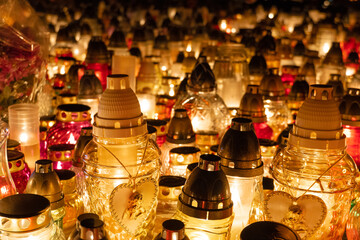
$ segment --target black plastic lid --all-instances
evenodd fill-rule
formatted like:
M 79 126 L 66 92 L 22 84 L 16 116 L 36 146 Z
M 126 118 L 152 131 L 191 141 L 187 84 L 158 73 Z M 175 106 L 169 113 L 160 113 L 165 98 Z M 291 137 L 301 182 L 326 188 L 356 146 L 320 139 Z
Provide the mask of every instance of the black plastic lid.
M 15 161 L 20 159 L 23 158 L 24 158 L 24 154 L 21 152 L 14 150 L 7 150 L 7 157 L 9 162 L 11 161 Z
M 183 186 L 185 183 L 186 179 L 184 177 L 176 176 L 164 175 L 166 176 L 160 176 L 159 182 L 159 186 L 170 187 L 176 187 Z
M 56 108 L 59 110 L 61 110 L 67 112 L 80 112 L 89 111 L 90 109 L 90 107 L 86 105 L 80 104 L 62 104 L 64 105 L 60 105 Z

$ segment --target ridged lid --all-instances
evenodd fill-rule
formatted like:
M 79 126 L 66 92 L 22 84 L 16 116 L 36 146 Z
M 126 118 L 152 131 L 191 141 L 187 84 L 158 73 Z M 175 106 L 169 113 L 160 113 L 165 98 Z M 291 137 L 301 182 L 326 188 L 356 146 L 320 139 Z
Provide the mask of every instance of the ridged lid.
M 253 125 L 251 120 L 246 118 L 233 118 L 231 124 L 231 125 L 224 135 L 217 151 L 218 154 L 221 158 L 221 162 L 222 168 L 226 175 L 245 177 L 250 177 L 262 175 L 264 171 L 263 168 L 263 164 L 261 158 L 261 154 L 259 142 L 256 136 Z
M 93 37 L 92 37 L 88 45 L 87 53 L 85 61 L 87 63 L 108 63 L 109 61 L 109 57 L 107 49 L 105 44 L 102 40 L 101 37 L 95 36 Z
M 341 101 L 344 95 L 344 89 L 343 84 L 341 80 L 341 75 L 339 74 L 330 74 L 330 79 L 327 83 L 327 85 L 331 85 L 333 88 L 333 97 L 335 101 Z
M 231 198 L 229 183 L 225 174 L 220 167 L 220 162 L 221 158 L 215 155 L 207 154 L 209 155 L 201 155 L 198 166 L 192 171 L 185 184 L 179 197 L 178 209 L 185 214 L 192 217 L 209 220 L 223 219 L 231 216 L 233 204 Z
M 266 120 L 265 110 L 262 96 L 259 92 L 259 85 L 248 85 L 247 88 L 246 92 L 243 97 L 240 104 L 239 112 L 239 116 L 241 117 L 250 118 L 254 123 L 265 122 Z
M 342 51 L 340 47 L 340 43 L 338 42 L 333 42 L 331 47 L 329 51 L 326 55 L 324 59 L 323 64 L 332 65 L 337 65 L 342 66 L 344 65 Z
M 359 64 L 359 57 L 358 53 L 354 50 L 352 50 L 349 54 L 346 60 L 346 63 L 349 64 Z
M 265 99 L 282 99 L 285 95 L 285 89 L 282 82 L 281 78 L 278 74 L 278 69 L 276 68 L 271 68 L 270 70 L 269 68 L 269 73 L 264 76 L 260 84 L 259 90 L 261 95 L 263 95 Z
M 360 89 L 350 88 L 347 93 L 342 100 L 342 101 L 339 107 L 340 112 L 342 115 L 342 124 L 345 125 L 355 126 L 360 127 Z
M 102 86 L 100 81 L 96 76 L 94 72 L 94 70 L 85 70 L 85 74 L 83 76 L 80 80 L 79 87 L 79 92 L 78 97 L 79 99 L 88 98 L 95 98 L 99 97 L 102 93 L 103 91 Z
M 166 141 L 172 143 L 183 144 L 188 143 L 195 142 L 195 134 L 192 127 L 191 121 L 187 114 L 187 111 L 184 109 L 176 109 L 173 117 L 170 121 L 167 134 L 166 137 Z
M 51 160 L 43 159 L 44 160 L 39 160 L 35 162 L 35 171 L 31 175 L 27 184 L 25 191 L 25 193 L 29 193 L 36 194 L 46 197 L 50 201 L 52 210 L 57 209 L 64 206 L 64 197 L 61 186 L 59 178 L 53 169 L 53 164 Z
M 272 37 L 272 35 L 271 30 L 268 30 L 266 35 L 259 41 L 257 46 L 257 50 L 264 54 L 268 53 L 269 52 L 275 52 L 276 50 L 276 43 L 274 37 Z
M 289 144 L 300 147 L 320 149 L 337 149 L 345 147 L 345 136 L 342 129 L 340 112 L 337 104 L 334 100 L 332 94 L 333 90 L 331 86 L 327 85 L 311 85 L 309 91 L 309 95 L 300 108 L 292 131 L 289 136 Z
M 135 136 L 146 134 L 147 132 L 146 124 L 143 119 L 143 115 L 141 111 L 139 102 L 135 94 L 129 85 L 128 75 L 123 75 L 120 74 L 116 75 L 109 75 L 107 78 L 107 87 L 100 100 L 98 108 L 98 112 L 95 116 L 95 121 L 93 127 L 93 133 L 95 136 L 115 138 L 119 138 Z
M 288 96 L 288 100 L 293 101 L 303 101 L 307 98 L 309 90 L 309 85 L 306 80 L 304 75 L 298 74 L 294 83 Z
M 214 74 L 206 60 L 206 56 L 200 56 L 197 63 L 194 68 L 191 74 L 191 78 L 188 80 L 187 85 L 188 88 L 196 92 L 201 91 L 205 92 L 212 91 L 216 88 L 216 83 Z

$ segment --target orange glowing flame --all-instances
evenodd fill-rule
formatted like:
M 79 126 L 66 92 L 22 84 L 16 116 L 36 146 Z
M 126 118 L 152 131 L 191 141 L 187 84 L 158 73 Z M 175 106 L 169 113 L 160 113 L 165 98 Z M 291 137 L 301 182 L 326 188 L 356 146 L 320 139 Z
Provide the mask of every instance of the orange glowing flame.
M 76 144 L 76 141 L 74 135 L 71 133 L 69 138 L 68 141 L 70 144 Z

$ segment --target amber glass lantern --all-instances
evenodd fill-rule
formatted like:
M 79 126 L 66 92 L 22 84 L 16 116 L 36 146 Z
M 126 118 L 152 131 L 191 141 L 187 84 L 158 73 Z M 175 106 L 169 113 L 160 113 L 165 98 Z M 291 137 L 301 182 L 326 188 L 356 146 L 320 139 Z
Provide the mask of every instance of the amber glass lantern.
M 326 55 L 321 65 L 317 71 L 317 83 L 322 84 L 326 83 L 330 78 L 331 74 L 340 74 L 342 82 L 343 81 L 345 81 L 346 70 L 344 65 L 342 51 L 340 47 L 340 43 L 338 42 L 333 42 L 331 47 L 329 51 Z
M 251 85 L 259 85 L 262 79 L 266 73 L 267 71 L 267 66 L 266 61 L 262 54 L 258 52 L 256 52 L 256 53 L 251 59 L 249 65 L 250 80 L 249 83 Z
M 307 97 L 309 90 L 309 85 L 306 80 L 304 75 L 298 75 L 294 83 L 288 96 L 287 104 L 288 108 L 291 112 L 292 118 L 294 121 L 296 118 L 296 116 L 303 102 Z
M 343 83 L 341 80 L 341 75 L 339 74 L 331 74 L 330 77 L 329 82 L 328 80 L 327 85 L 329 85 L 333 87 L 333 96 L 335 101 L 340 102 L 341 102 L 342 99 L 344 95 L 344 88 Z

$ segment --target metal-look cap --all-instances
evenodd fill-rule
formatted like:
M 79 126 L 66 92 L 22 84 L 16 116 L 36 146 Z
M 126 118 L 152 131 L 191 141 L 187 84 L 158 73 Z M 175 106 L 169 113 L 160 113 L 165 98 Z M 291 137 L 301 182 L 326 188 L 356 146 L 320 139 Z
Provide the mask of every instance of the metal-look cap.
M 159 180 L 159 188 L 158 199 L 160 199 L 177 200 L 181 192 L 181 190 L 186 180 L 184 177 L 167 175 L 165 176 L 161 176 Z
M 85 239 L 90 239 L 105 240 L 106 238 L 103 229 L 104 222 L 99 219 L 91 218 L 87 218 L 89 219 L 85 219 L 80 222 L 80 239 L 87 240 Z
M 58 176 L 60 180 L 60 184 L 61 183 L 64 195 L 74 193 L 76 190 L 76 185 L 75 172 L 74 172 L 70 170 L 62 169 L 60 170 L 54 170 Z
M 48 199 L 42 196 L 33 194 L 16 194 L 4 198 L 0 200 L 0 230 L 7 232 L 28 232 L 36 230 L 42 228 L 46 227 L 50 224 L 51 220 L 50 203 Z
M 203 56 L 199 57 L 198 62 L 192 71 L 191 76 L 187 83 L 187 87 L 192 91 L 198 92 L 199 91 L 207 92 L 215 90 L 216 86 L 216 83 L 214 74 L 206 60 L 206 56 Z
M 188 143 L 195 142 L 195 134 L 192 127 L 191 121 L 187 114 L 187 111 L 184 109 L 176 109 L 173 117 L 170 121 L 167 134 L 166 137 L 166 141 L 170 142 L 171 143 L 183 144 Z
M 158 119 L 146 119 L 147 124 L 155 128 L 156 128 L 156 133 L 158 137 L 163 136 L 165 136 L 167 133 L 167 121 Z
M 324 59 L 323 64 L 330 65 L 344 66 L 342 51 L 340 47 L 340 43 L 338 42 L 333 42 L 331 47 L 329 51 L 326 55 Z
M 278 69 L 276 68 L 271 68 L 270 70 L 269 68 L 269 73 L 264 76 L 260 84 L 259 90 L 261 95 L 263 95 L 265 99 L 273 99 L 275 100 L 284 98 L 285 94 L 285 89 L 282 82 L 281 78 L 278 74 Z
M 307 97 L 309 90 L 309 85 L 306 80 L 305 77 L 305 75 L 301 75 L 301 73 L 299 76 L 298 74 L 294 83 L 288 96 L 288 100 L 293 101 L 304 101 Z
M 345 136 L 343 132 L 340 112 L 338 108 L 338 104 L 333 99 L 332 94 L 333 90 L 331 86 L 327 85 L 311 85 L 309 91 L 309 95 L 300 108 L 293 128 L 289 135 L 288 144 L 298 147 L 303 147 L 315 149 L 343 149 L 345 146 Z
M 107 88 L 103 93 L 98 106 L 98 112 L 95 116 L 95 121 L 93 125 L 93 133 L 95 136 L 112 138 L 120 138 L 143 135 L 147 133 L 146 123 L 143 119 L 143 115 L 141 111 L 139 102 L 133 90 L 130 88 L 129 83 L 128 75 L 117 74 L 107 76 Z
M 75 94 L 69 93 L 63 93 L 59 94 L 56 98 L 56 103 L 57 105 L 70 104 L 77 104 L 77 96 Z
M 344 89 L 343 84 L 341 80 L 341 75 L 339 74 L 330 74 L 330 79 L 327 83 L 327 85 L 331 85 L 333 88 L 333 96 L 336 102 L 337 101 L 341 101 L 344 95 Z
M 77 167 L 81 167 L 82 165 L 82 161 L 81 156 L 85 147 L 93 138 L 92 134 L 93 128 L 94 127 L 85 127 L 81 129 L 81 133 L 79 138 L 78 139 L 74 148 L 74 152 L 73 165 Z
M 68 162 L 72 162 L 74 157 L 74 144 L 56 144 L 49 147 L 48 148 L 48 153 L 47 155 L 50 160 L 55 161 Z
M 82 104 L 62 104 L 64 105 L 59 105 L 57 108 L 56 118 L 58 121 L 65 122 L 76 122 L 89 121 L 91 120 L 90 107 Z
M 259 142 L 256 136 L 252 122 L 250 119 L 242 118 L 234 118 L 229 129 L 226 132 L 223 137 L 218 149 L 218 154 L 221 158 L 222 169 L 225 173 L 227 175 L 243 177 L 250 177 L 262 175 L 264 171 L 263 168 L 263 164 L 261 160 L 261 152 Z
M 18 172 L 24 169 L 25 167 L 25 160 L 24 155 L 23 153 L 16 150 L 7 150 L 7 154 L 9 169 L 10 173 L 13 173 Z
M 179 220 L 174 219 L 170 219 L 165 221 L 162 223 L 162 228 L 161 239 L 167 240 L 168 239 L 174 239 L 181 240 L 185 239 L 185 226 L 183 222 Z
M 109 61 L 109 57 L 106 45 L 105 44 L 102 40 L 101 37 L 95 36 L 94 38 L 93 36 L 88 45 L 88 47 L 85 62 L 88 63 L 108 63 Z
M 359 127 L 360 125 L 360 89 L 351 88 L 349 89 L 348 90 L 347 95 L 345 95 L 339 107 L 340 112 L 342 115 L 342 124 L 345 125 L 355 126 Z
M 250 118 L 254 123 L 265 122 L 266 120 L 265 110 L 262 96 L 259 92 L 259 85 L 248 85 L 247 88 L 246 92 L 243 97 L 240 104 L 239 112 L 239 116 L 241 117 Z
M 195 168 L 189 176 L 182 190 L 178 203 L 178 209 L 185 214 L 192 217 L 210 220 L 223 219 L 231 216 L 233 204 L 232 202 L 229 184 L 225 174 L 220 167 L 220 157 L 208 154 L 209 155 L 202 155 L 198 167 Z
M 53 170 L 53 165 L 51 160 L 43 159 L 35 162 L 35 171 L 31 175 L 27 184 L 25 191 L 27 193 L 37 194 L 46 197 L 50 201 L 52 210 L 57 209 L 64 206 L 64 197 L 61 186 L 60 180 L 56 173 Z
M 120 48 L 126 48 L 127 50 L 127 46 L 125 38 L 125 34 L 121 30 L 117 30 L 113 32 L 109 40 L 109 44 L 108 47 L 109 49 Z
M 80 225 L 81 221 L 82 221 L 86 219 L 99 219 L 99 216 L 97 214 L 93 213 L 83 213 L 85 214 L 81 214 L 77 217 L 76 226 L 76 230 L 79 230 L 80 229 Z
M 95 98 L 99 97 L 102 93 L 103 91 L 102 86 L 100 81 L 97 77 L 94 72 L 94 70 L 85 70 L 85 73 L 80 80 L 79 85 L 79 92 L 78 97 L 79 99 L 90 98 Z

